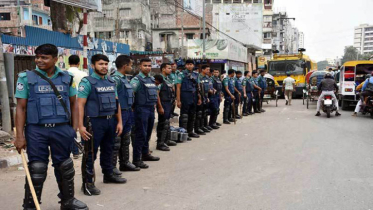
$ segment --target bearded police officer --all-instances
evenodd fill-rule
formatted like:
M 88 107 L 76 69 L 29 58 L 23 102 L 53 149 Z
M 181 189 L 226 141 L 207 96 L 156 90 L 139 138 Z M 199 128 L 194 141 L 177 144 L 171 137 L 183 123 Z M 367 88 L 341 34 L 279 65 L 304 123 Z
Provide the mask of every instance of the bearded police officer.
M 199 135 L 193 132 L 193 127 L 195 122 L 196 116 L 196 106 L 201 105 L 202 101 L 201 102 L 201 97 L 198 91 L 198 86 L 199 82 L 198 73 L 193 72 L 194 64 L 192 60 L 186 60 L 186 70 L 180 72 L 176 80 L 177 88 L 177 105 L 180 109 L 180 113 L 181 115 L 179 119 L 179 126 L 187 130 L 188 134 L 188 140 L 191 140 L 191 138 L 199 138 Z
M 85 154 L 86 166 L 82 167 L 83 183 L 82 190 L 87 195 L 100 195 L 100 190 L 94 184 L 94 162 L 97 157 L 98 148 L 100 147 L 100 163 L 104 177 L 103 179 L 104 183 L 126 183 L 126 179 L 116 175 L 113 172 L 114 167 L 112 163 L 114 140 L 116 136 L 120 136 L 122 132 L 122 121 L 120 105 L 117 105 L 117 93 L 115 83 L 111 77 L 107 75 L 108 71 L 108 66 L 109 60 L 107 56 L 101 54 L 97 54 L 91 57 L 91 65 L 94 71 L 90 76 L 83 78 L 79 86 L 78 100 L 79 110 L 79 131 L 82 137 L 85 141 L 85 147 L 94 146 Z M 92 133 L 88 132 L 87 128 L 92 130 Z
M 211 78 L 213 90 L 213 92 L 210 96 L 210 110 L 211 112 L 210 117 L 209 126 L 214 129 L 218 129 L 219 127 L 219 125 L 217 123 L 217 119 L 219 114 L 220 108 L 221 99 L 222 89 L 222 83 L 219 76 L 219 70 L 215 69 L 216 70 L 210 69 L 210 72 L 213 74 Z
M 117 69 L 112 76 L 116 83 L 116 84 L 121 111 L 123 127 L 123 131 L 120 137 L 115 138 L 113 155 L 113 159 L 114 173 L 118 175 L 121 174 L 116 167 L 119 155 L 119 171 L 139 171 L 140 169 L 131 163 L 129 160 L 130 153 L 129 148 L 131 140 L 131 130 L 133 123 L 132 115 L 133 116 L 132 106 L 134 102 L 134 95 L 132 86 L 126 75 L 127 74 L 131 74 L 133 62 L 129 56 L 125 55 L 121 55 L 117 57 L 115 62 Z
M 223 91 L 225 99 L 224 104 L 223 119 L 223 123 L 225 124 L 229 124 L 234 121 L 230 116 L 232 112 L 232 104 L 234 99 L 235 101 L 235 96 L 233 95 L 235 90 L 234 85 L 234 80 L 235 70 L 231 69 L 229 70 L 228 71 L 228 75 L 223 80 L 223 87 L 224 85 Z
M 171 71 L 171 65 L 167 63 L 163 63 L 161 66 L 161 72 L 162 70 L 161 76 L 163 81 L 159 86 L 159 96 L 157 104 L 158 115 L 157 136 L 157 145 L 156 149 L 163 151 L 170 151 L 169 146 L 176 146 L 176 142 L 172 141 L 168 139 L 168 135 L 170 128 L 170 121 L 174 96 L 175 96 L 174 85 L 170 77 Z
M 134 113 L 135 119 L 135 139 L 133 142 L 133 163 L 136 167 L 143 168 L 148 168 L 149 166 L 142 161 L 159 161 L 161 158 L 152 156 L 149 147 L 149 143 L 154 124 L 154 120 L 155 116 L 154 110 L 158 99 L 158 89 L 152 76 L 150 76 L 151 66 L 151 59 L 145 58 L 140 60 L 140 73 L 133 78 L 130 82 L 132 86 L 135 93 Z
M 35 51 L 35 62 L 37 66 L 36 70 L 24 72 L 20 73 L 17 83 L 17 87 L 15 97 L 17 98 L 16 119 L 17 136 L 14 144 L 19 152 L 26 147 L 27 140 L 27 153 L 29 161 L 28 166 L 29 166 L 31 178 L 36 194 L 39 203 L 41 203 L 41 197 L 44 181 L 46 180 L 49 157 L 51 155 L 56 178 L 60 192 L 59 196 L 61 200 L 61 210 L 88 210 L 87 205 L 74 198 L 74 177 L 75 173 L 72 159 L 70 158 L 71 146 L 76 136 L 77 121 L 78 113 L 76 102 L 76 88 L 73 80 L 73 76 L 55 66 L 57 60 L 58 50 L 56 46 L 49 44 L 45 44 L 38 47 Z M 28 210 L 36 210 L 28 182 L 26 180 L 23 209 Z M 54 87 L 58 91 L 59 97 L 54 91 Z M 72 122 L 73 128 L 69 123 L 71 118 Z

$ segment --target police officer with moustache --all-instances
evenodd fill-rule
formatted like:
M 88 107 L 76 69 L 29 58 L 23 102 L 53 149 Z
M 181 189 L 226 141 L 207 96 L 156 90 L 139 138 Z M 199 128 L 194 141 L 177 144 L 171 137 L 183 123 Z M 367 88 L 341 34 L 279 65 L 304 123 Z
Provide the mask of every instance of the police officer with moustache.
M 157 145 L 156 149 L 163 151 L 170 151 L 169 146 L 177 146 L 176 142 L 172 141 L 167 138 L 170 128 L 170 121 L 172 109 L 173 101 L 175 94 L 174 85 L 172 80 L 170 77 L 171 71 L 171 65 L 168 63 L 163 63 L 161 66 L 161 72 L 162 70 L 161 76 L 163 81 L 159 86 L 159 95 L 157 105 L 158 114 L 157 137 Z
M 118 97 L 121 109 L 122 120 L 123 126 L 123 131 L 120 137 L 115 137 L 113 157 L 114 173 L 118 175 L 122 175 L 119 171 L 138 171 L 141 169 L 133 165 L 129 160 L 130 153 L 129 151 L 129 147 L 131 140 L 131 130 L 133 122 L 132 116 L 133 116 L 132 106 L 134 102 L 134 94 L 132 86 L 126 74 L 131 74 L 133 62 L 129 56 L 125 55 L 121 55 L 117 57 L 115 62 L 117 69 L 112 75 L 112 76 L 116 83 L 117 93 L 118 91 Z M 116 167 L 119 155 L 119 170 Z
M 245 71 L 244 73 L 244 77 L 242 85 L 243 86 L 244 96 L 243 117 L 244 116 L 252 115 L 252 107 L 253 91 L 254 87 L 250 77 L 250 73 L 249 71 Z
M 209 101 L 208 94 L 209 96 L 210 88 L 210 79 L 208 76 L 209 70 L 210 72 L 210 67 L 207 65 L 202 65 L 201 69 L 201 73 L 199 74 L 200 88 L 200 93 L 202 100 L 202 104 L 197 106 L 197 111 L 195 125 L 195 132 L 200 135 L 206 135 L 206 133 L 208 133 L 213 129 L 209 127 L 205 127 L 205 121 L 207 117 L 207 112 Z
M 182 71 L 178 76 L 176 80 L 177 90 L 177 105 L 180 109 L 179 127 L 185 128 L 187 131 L 189 136 L 188 140 L 191 140 L 191 138 L 199 138 L 199 135 L 193 132 L 193 128 L 196 118 L 196 106 L 202 104 L 201 97 L 198 91 L 198 87 L 199 81 L 198 73 L 193 72 L 194 64 L 192 60 L 186 60 L 186 70 Z
M 172 81 L 174 85 L 174 89 L 176 93 L 176 85 L 175 82 L 177 78 L 177 77 L 180 72 L 181 71 L 177 70 L 177 66 L 176 62 L 172 62 L 174 63 L 171 63 L 172 72 L 171 73 L 169 76 Z M 175 114 L 176 100 L 176 94 L 174 96 L 172 107 L 171 113 L 171 117 L 175 116 L 179 116 L 176 112 Z
M 236 71 L 236 76 L 234 82 L 235 80 L 235 102 L 236 118 L 239 119 L 242 117 L 239 114 L 239 107 L 240 103 L 243 103 L 243 97 L 244 93 L 243 92 L 243 88 L 242 84 L 243 78 L 241 78 L 242 76 L 242 72 L 240 71 Z
M 211 112 L 210 117 L 209 126 L 214 129 L 219 129 L 220 124 L 217 123 L 217 119 L 219 114 L 220 108 L 220 103 L 222 99 L 221 95 L 223 87 L 222 82 L 220 79 L 219 74 L 219 70 L 215 69 L 216 70 L 210 69 L 211 74 L 212 72 L 211 80 L 213 89 L 213 93 L 210 96 L 210 110 Z
M 35 189 L 36 195 L 39 203 L 41 203 L 41 196 L 44 182 L 46 179 L 49 159 L 49 155 L 51 155 L 56 178 L 60 192 L 59 196 L 61 200 L 61 210 L 88 210 L 88 206 L 74 197 L 74 165 L 70 156 L 72 144 L 76 135 L 78 112 L 76 104 L 76 88 L 72 75 L 56 67 L 58 51 L 56 46 L 49 44 L 45 44 L 38 47 L 35 51 L 35 62 L 37 66 L 36 70 L 23 72 L 19 75 L 15 97 L 17 98 L 16 119 L 16 128 L 17 134 L 14 144 L 19 152 L 27 147 L 28 163 L 32 182 Z M 32 210 L 36 209 L 27 179 L 26 179 L 23 209 L 28 210 Z M 53 84 L 61 96 L 58 98 L 53 90 Z
M 97 54 L 91 57 L 91 65 L 94 71 L 90 76 L 83 78 L 79 86 L 78 100 L 79 112 L 79 131 L 83 140 L 87 141 L 85 147 L 89 144 L 93 145 L 93 155 L 91 150 L 86 154 L 87 158 L 86 165 L 87 170 L 82 172 L 84 181 L 82 188 L 83 192 L 87 195 L 98 195 L 102 192 L 94 185 L 94 162 L 97 157 L 98 148 L 100 147 L 100 164 L 104 175 L 103 182 L 106 183 L 126 183 L 126 179 L 114 174 L 113 171 L 113 154 L 114 140 L 116 136 L 120 136 L 122 132 L 122 121 L 120 104 L 117 105 L 117 94 L 115 82 L 108 74 L 108 66 L 109 60 L 107 56 L 101 54 Z M 92 127 L 92 134 L 87 131 L 88 126 Z M 83 166 L 81 170 L 85 170 Z
M 158 99 L 158 88 L 155 84 L 154 77 L 150 76 L 151 66 L 151 59 L 145 58 L 140 60 L 140 73 L 133 78 L 130 82 L 132 86 L 135 93 L 134 113 L 135 123 L 135 139 L 133 143 L 133 164 L 137 167 L 144 169 L 150 167 L 142 161 L 159 161 L 161 158 L 152 156 L 149 147 L 149 143 L 154 124 L 154 120 L 155 116 L 154 110 Z
M 223 119 L 223 123 L 226 124 L 232 124 L 229 122 L 233 122 L 234 121 L 230 116 L 233 110 L 232 109 L 232 104 L 234 99 L 235 101 L 235 96 L 233 95 L 235 90 L 234 83 L 235 70 L 229 68 L 227 77 L 223 79 L 223 87 L 224 85 L 223 91 L 225 99 L 224 104 Z

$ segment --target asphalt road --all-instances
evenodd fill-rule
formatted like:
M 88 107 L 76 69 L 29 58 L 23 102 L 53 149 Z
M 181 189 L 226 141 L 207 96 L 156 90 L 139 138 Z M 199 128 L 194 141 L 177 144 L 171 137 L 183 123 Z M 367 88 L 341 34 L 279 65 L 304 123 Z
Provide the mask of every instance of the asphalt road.
M 246 117 L 235 125 L 224 125 L 221 129 L 201 138 L 173 147 L 171 152 L 153 151 L 161 157 L 161 161 L 149 163 L 150 168 L 142 171 L 125 173 L 124 177 L 128 179 L 128 183 L 124 185 L 102 184 L 102 175 L 98 173 L 96 185 L 102 190 L 102 195 L 93 197 L 84 196 L 79 190 L 81 183 L 79 166 L 80 162 L 76 160 L 76 196 L 88 204 L 91 210 L 129 209 L 134 210 L 153 209 L 214 209 L 295 210 L 364 210 L 373 209 L 373 152 L 372 119 L 363 116 L 351 117 L 351 112 L 341 112 L 343 116 L 327 119 L 325 113 L 320 117 L 315 117 L 315 105 L 311 105 L 312 110 L 307 110 L 300 100 L 295 100 L 292 106 L 285 106 L 283 101 L 279 101 L 279 107 L 275 107 L 273 102 L 265 106 L 267 112 Z M 24 172 L 13 169 L 0 171 L 0 209 L 20 209 L 23 197 Z M 42 198 L 42 209 L 60 209 L 57 200 L 57 189 L 52 169 L 48 176 Z

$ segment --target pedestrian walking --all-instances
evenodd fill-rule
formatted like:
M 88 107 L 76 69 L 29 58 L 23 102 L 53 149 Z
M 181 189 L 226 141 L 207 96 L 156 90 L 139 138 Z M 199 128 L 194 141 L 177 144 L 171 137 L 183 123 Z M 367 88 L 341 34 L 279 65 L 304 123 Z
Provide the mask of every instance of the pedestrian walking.
M 79 131 L 84 141 L 85 152 L 83 155 L 82 172 L 83 181 L 82 190 L 85 195 L 98 195 L 102 192 L 94 185 L 95 178 L 94 163 L 97 158 L 98 147 L 100 149 L 100 164 L 104 175 L 103 180 L 104 183 L 126 183 L 127 180 L 113 173 L 114 166 L 112 161 L 115 136 L 120 136 L 122 132 L 122 121 L 120 104 L 117 105 L 117 92 L 115 82 L 108 74 L 108 66 L 109 60 L 107 56 L 101 54 L 97 54 L 91 57 L 91 64 L 94 71 L 90 76 L 83 78 L 79 85 L 78 99 L 79 113 Z
M 135 139 L 133 143 L 134 150 L 133 153 L 133 164 L 137 167 L 146 169 L 146 168 L 150 167 L 142 161 L 158 161 L 161 159 L 152 155 L 149 149 L 149 143 L 154 125 L 155 111 L 155 106 L 157 102 L 158 98 L 158 88 L 155 84 L 155 80 L 154 77 L 150 76 L 151 66 L 151 59 L 145 58 L 140 60 L 140 73 L 133 78 L 130 82 L 133 88 L 135 95 L 134 111 L 135 123 Z
M 286 103 L 286 105 L 291 105 L 292 96 L 293 92 L 295 89 L 295 81 L 294 79 L 290 77 L 290 73 L 287 73 L 287 79 L 286 77 L 283 81 L 283 85 L 282 90 L 284 92 Z
M 177 96 L 177 105 L 180 110 L 179 126 L 187 130 L 188 134 L 188 140 L 191 140 L 191 138 L 199 138 L 199 135 L 193 132 L 194 125 L 196 118 L 196 109 L 197 105 L 201 105 L 202 101 L 201 102 L 201 97 L 198 91 L 199 79 L 199 73 L 193 72 L 194 66 L 194 62 L 191 60 L 187 60 L 185 65 L 187 70 L 181 71 L 176 80 L 177 90 L 176 94 Z
M 35 70 L 23 72 L 18 75 L 17 85 L 15 97 L 17 98 L 16 121 L 16 128 L 17 134 L 14 144 L 19 153 L 27 147 L 28 163 L 31 178 L 39 204 L 41 203 L 41 196 L 43 189 L 43 185 L 46 179 L 49 159 L 50 155 L 51 157 L 58 186 L 61 210 L 77 209 L 82 210 L 88 210 L 87 205 L 74 197 L 74 177 L 75 173 L 74 168 L 74 164 L 70 156 L 72 144 L 76 135 L 78 112 L 76 104 L 76 86 L 73 79 L 73 75 L 56 67 L 58 52 L 57 46 L 49 44 L 44 44 L 36 48 L 35 53 L 35 62 L 37 66 Z M 23 209 L 36 209 L 28 181 L 26 181 L 25 188 L 25 196 L 23 205 Z
M 78 55 L 71 55 L 68 60 L 70 68 L 69 66 L 69 69 L 67 71 L 74 76 L 74 80 L 73 78 L 75 84 L 79 84 L 82 78 L 83 78 L 89 75 L 83 71 L 79 69 L 80 63 L 80 59 Z M 77 145 L 73 142 L 71 150 L 72 150 L 73 157 L 74 159 L 78 159 L 80 154 L 78 149 Z M 76 85 L 76 89 L 78 88 Z
M 133 125 L 133 114 L 132 107 L 134 103 L 134 92 L 127 75 L 132 74 L 132 68 L 133 62 L 129 56 L 125 55 L 121 55 L 117 57 L 115 62 L 117 69 L 112 75 L 112 77 L 115 81 L 118 95 L 119 102 L 121 109 L 122 122 L 123 126 L 123 131 L 120 136 L 115 138 L 113 153 L 113 159 L 114 173 L 117 175 L 121 175 L 121 171 L 139 171 L 140 169 L 130 162 L 130 154 L 131 132 Z M 119 171 L 116 167 L 118 160 L 119 157 Z M 132 144 L 133 147 L 133 141 Z

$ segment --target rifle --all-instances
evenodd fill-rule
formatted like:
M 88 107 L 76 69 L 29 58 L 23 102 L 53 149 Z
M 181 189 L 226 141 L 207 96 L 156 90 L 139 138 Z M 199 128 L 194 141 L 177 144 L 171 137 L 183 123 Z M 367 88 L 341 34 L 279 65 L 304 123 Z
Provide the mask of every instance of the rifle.
M 88 155 L 91 150 L 92 156 L 92 163 L 94 159 L 94 138 L 93 134 L 92 125 L 89 117 L 86 117 L 85 122 L 86 120 L 87 130 L 92 136 L 88 141 L 84 141 L 84 149 L 82 161 L 82 180 L 84 189 L 83 190 L 85 194 L 90 195 L 92 195 L 91 194 L 87 187 L 88 179 L 89 176 L 93 177 L 92 178 L 93 184 L 95 181 L 95 174 L 94 163 L 92 166 L 92 173 L 87 170 L 87 165 Z

